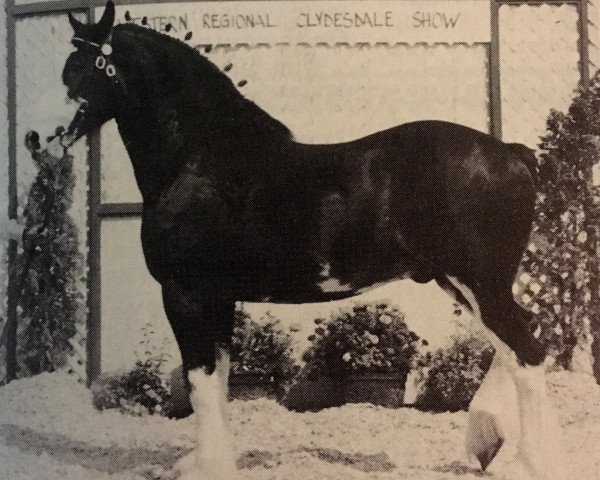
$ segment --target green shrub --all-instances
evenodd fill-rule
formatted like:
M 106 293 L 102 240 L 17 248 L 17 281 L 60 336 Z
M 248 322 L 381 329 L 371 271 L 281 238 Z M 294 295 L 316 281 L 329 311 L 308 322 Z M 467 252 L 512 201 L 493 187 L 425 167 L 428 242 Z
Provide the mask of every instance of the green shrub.
M 252 375 L 266 382 L 272 382 L 276 387 L 288 382 L 298 372 L 299 368 L 292 356 L 292 337 L 279 326 L 280 322 L 269 313 L 258 322 L 251 319 L 244 311 L 238 310 L 236 314 L 231 349 L 231 374 L 236 375 Z
M 91 386 L 94 407 L 100 410 L 116 408 L 122 412 L 134 415 L 153 414 L 170 415 L 172 408 L 171 391 L 162 369 L 169 356 L 162 352 L 162 348 L 154 346 L 151 339 L 154 333 L 150 324 L 143 328 L 143 340 L 139 343 L 144 349 L 143 355 L 139 355 L 134 367 L 131 371 L 105 374 L 100 376 Z
M 342 310 L 327 320 L 320 319 L 314 320 L 318 325 L 314 334 L 309 338 L 313 343 L 304 355 L 310 379 L 322 376 L 343 376 L 351 374 L 393 374 L 406 375 L 410 369 L 413 358 L 417 352 L 418 336 L 409 330 L 404 321 L 404 314 L 396 308 L 389 307 L 385 304 L 363 303 L 354 305 L 351 309 Z
M 591 328 L 592 337 L 598 337 L 600 322 L 600 264 L 597 251 L 600 231 L 600 191 L 594 180 L 594 169 L 597 165 L 600 151 L 600 71 L 591 79 L 589 89 L 578 89 L 567 112 L 551 111 L 547 119 L 547 129 L 538 148 L 536 216 L 530 245 L 523 258 L 522 271 L 533 278 L 534 290 L 530 289 L 516 299 L 536 313 L 541 339 L 561 367 L 570 368 L 574 349 L 579 342 L 588 342 Z M 600 362 L 596 361 L 594 367 L 597 377 L 600 378 Z M 592 346 L 598 359 L 598 341 Z
M 422 367 L 425 380 L 416 403 L 423 408 L 435 411 L 451 411 L 466 410 L 480 385 L 492 362 L 494 350 L 490 343 L 481 336 L 466 331 L 462 331 L 453 337 L 449 346 L 421 359 L 420 369 Z
M 30 376 L 46 371 L 53 371 L 65 365 L 72 348 L 69 341 L 75 334 L 77 322 L 81 322 L 84 303 L 81 291 L 82 257 L 79 248 L 78 229 L 69 213 L 72 203 L 75 178 L 73 171 L 73 157 L 67 154 L 60 158 L 52 156 L 46 149 L 31 155 L 38 169 L 38 173 L 29 191 L 27 202 L 23 215 L 25 226 L 23 237 L 23 249 L 17 261 L 18 277 L 23 279 L 18 296 L 19 327 L 18 340 L 19 377 Z
M 138 360 L 132 370 L 126 373 L 102 375 L 92 384 L 93 403 L 98 410 L 117 408 L 122 412 L 134 415 L 153 414 L 160 414 L 169 415 L 171 408 L 171 398 L 169 386 L 160 373 L 161 358 L 150 358 L 144 361 Z

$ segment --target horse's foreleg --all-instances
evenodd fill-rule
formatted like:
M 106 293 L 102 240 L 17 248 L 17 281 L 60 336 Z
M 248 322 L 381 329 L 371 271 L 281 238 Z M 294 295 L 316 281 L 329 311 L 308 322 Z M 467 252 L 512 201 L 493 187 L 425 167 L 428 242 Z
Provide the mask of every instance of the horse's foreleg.
M 227 394 L 229 370 L 229 348 L 234 318 L 235 306 L 234 302 L 200 302 L 194 299 L 192 295 L 175 285 L 163 288 L 164 306 L 179 346 L 183 362 L 183 371 L 187 378 L 191 404 L 194 411 L 196 445 L 192 452 L 178 462 L 175 468 L 180 471 L 182 480 L 235 480 L 236 471 L 232 441 L 228 426 L 227 403 Z
M 236 470 L 230 433 L 228 425 L 227 402 L 227 384 L 229 372 L 229 352 L 225 349 L 217 348 L 216 367 L 212 373 L 208 373 L 206 366 L 188 371 L 188 376 L 190 387 L 190 401 L 194 411 L 196 426 L 196 447 L 192 454 L 182 460 L 177 466 L 182 472 L 182 479 L 215 480 L 234 480 Z

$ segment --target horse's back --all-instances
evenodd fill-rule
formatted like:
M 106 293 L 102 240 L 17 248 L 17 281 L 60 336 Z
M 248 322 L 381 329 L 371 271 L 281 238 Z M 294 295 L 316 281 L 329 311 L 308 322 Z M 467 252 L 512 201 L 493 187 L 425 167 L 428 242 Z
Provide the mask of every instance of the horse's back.
M 477 278 L 499 271 L 493 264 L 505 265 L 504 270 L 496 275 L 507 277 L 514 275 L 530 230 L 535 196 L 532 177 L 535 159 L 531 151 L 522 145 L 506 144 L 484 133 L 461 125 L 439 121 L 422 121 L 402 125 L 349 142 L 332 145 L 307 145 L 308 157 L 329 173 L 317 180 L 323 184 L 324 205 L 321 209 L 321 244 L 328 259 L 328 270 L 342 283 L 363 287 L 367 284 L 408 275 L 419 281 L 428 281 L 450 273 L 469 280 L 469 285 Z

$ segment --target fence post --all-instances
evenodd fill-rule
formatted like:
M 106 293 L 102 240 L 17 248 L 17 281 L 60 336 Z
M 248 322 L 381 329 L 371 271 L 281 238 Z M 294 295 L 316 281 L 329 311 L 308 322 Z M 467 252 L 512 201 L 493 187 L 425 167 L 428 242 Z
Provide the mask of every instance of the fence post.
M 489 48 L 489 78 L 490 100 L 490 114 L 491 132 L 494 137 L 498 139 L 502 138 L 501 92 L 500 80 L 500 51 L 499 12 L 500 4 L 498 0 L 490 0 L 490 6 L 491 10 L 490 15 L 490 22 L 491 34 Z
M 595 255 L 593 264 L 594 271 L 590 273 L 590 283 L 589 287 L 592 294 L 591 299 L 592 304 L 591 306 L 592 316 L 589 327 L 592 340 L 591 344 L 592 366 L 593 372 L 596 382 L 600 384 L 600 290 L 600 233 L 600 225 L 598 225 L 598 220 L 595 219 L 593 229 L 594 235 L 592 251 Z
M 589 88 L 590 80 L 589 62 L 590 64 L 589 53 L 588 8 L 588 0 L 580 0 L 578 4 L 578 14 L 579 19 L 578 23 L 579 35 L 579 53 L 580 59 L 579 63 L 580 79 L 580 84 L 582 88 L 587 90 Z
M 12 220 L 17 219 L 18 211 L 16 153 L 16 51 L 15 47 L 16 39 L 16 27 L 14 13 L 14 0 L 6 0 L 7 47 L 7 99 L 8 121 L 8 218 Z M 18 250 L 18 241 L 11 239 L 8 244 L 8 279 L 7 298 L 6 351 L 6 383 L 15 379 L 17 375 L 17 329 L 18 317 L 17 312 L 18 294 L 18 278 L 19 274 L 17 270 Z
M 88 134 L 88 184 L 89 188 L 88 195 L 88 252 L 87 261 L 88 265 L 87 282 L 88 296 L 87 294 L 88 310 L 86 344 L 87 355 L 86 360 L 86 378 L 88 386 L 100 375 L 101 371 L 101 245 L 101 221 L 99 212 L 101 201 L 101 142 L 100 129 Z M 95 22 L 95 10 L 96 6 L 94 0 L 88 0 L 88 21 L 91 23 Z

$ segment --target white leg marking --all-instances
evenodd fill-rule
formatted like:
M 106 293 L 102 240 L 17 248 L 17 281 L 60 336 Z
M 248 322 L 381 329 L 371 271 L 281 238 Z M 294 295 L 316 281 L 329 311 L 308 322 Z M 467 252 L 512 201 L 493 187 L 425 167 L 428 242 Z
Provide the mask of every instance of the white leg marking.
M 469 424 L 467 432 L 467 449 L 470 454 L 475 455 L 480 451 L 485 451 L 484 456 L 491 451 L 495 439 L 500 438 L 511 443 L 516 450 L 516 465 L 506 478 L 512 480 L 556 480 L 564 478 L 561 466 L 559 430 L 556 412 L 547 394 L 544 365 L 536 366 L 521 366 L 514 352 L 492 332 L 484 326 L 490 340 L 496 350 L 494 361 L 480 388 L 471 403 L 469 410 Z M 481 321 L 481 314 L 474 295 L 469 289 L 455 278 L 448 276 L 449 281 L 458 289 L 474 308 L 474 317 Z M 484 446 L 477 448 L 477 441 Z
M 515 384 L 506 366 L 505 353 L 497 350 L 491 366 L 469 407 L 469 419 L 466 437 L 466 444 L 467 452 L 470 457 L 476 457 L 483 469 L 487 468 L 501 448 L 503 453 L 510 452 L 514 453 L 520 436 L 519 409 Z
M 229 413 L 228 404 L 229 385 L 230 363 L 230 355 L 228 350 L 218 347 L 218 358 L 216 366 L 216 372 L 219 378 L 221 395 L 220 398 L 221 409 L 223 421 L 226 431 L 227 438 L 231 439 L 231 435 L 230 424 L 228 420 L 228 411 Z
M 492 364 L 481 385 L 474 397 L 469 407 L 469 417 L 466 435 L 466 449 L 469 459 L 476 457 L 482 468 L 486 470 L 502 446 L 502 452 L 509 452 L 516 450 L 520 435 L 519 412 L 516 388 L 512 376 L 508 370 L 507 365 L 510 355 L 514 355 L 508 347 L 492 332 L 483 323 L 479 306 L 474 294 L 471 290 L 454 277 L 448 276 L 449 281 L 457 288 L 473 308 L 473 316 L 475 320 L 485 332 L 496 351 Z
M 229 353 L 219 348 L 216 369 L 211 375 L 207 374 L 203 368 L 190 371 L 188 376 L 192 389 L 190 396 L 190 401 L 194 410 L 196 425 L 196 448 L 191 454 L 179 461 L 176 467 L 182 474 L 181 479 L 188 480 L 234 480 L 236 476 L 236 470 L 230 432 L 228 427 L 227 410 L 227 384 L 229 372 Z
M 555 409 L 547 393 L 544 364 L 537 366 L 521 366 L 515 361 L 515 367 L 511 370 L 517 389 L 520 412 L 520 419 L 521 437 L 518 449 L 517 459 L 522 465 L 522 469 L 529 475 L 524 478 L 531 478 L 537 480 L 555 480 L 564 478 L 563 463 L 561 459 L 561 449 L 560 430 Z

